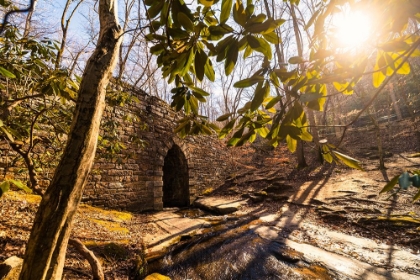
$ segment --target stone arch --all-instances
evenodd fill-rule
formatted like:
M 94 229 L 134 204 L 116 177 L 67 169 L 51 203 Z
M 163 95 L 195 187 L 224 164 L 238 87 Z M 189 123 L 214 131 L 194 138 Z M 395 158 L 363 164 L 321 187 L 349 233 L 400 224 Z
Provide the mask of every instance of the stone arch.
M 190 202 L 189 177 L 189 171 L 187 158 L 181 148 L 177 144 L 173 144 L 171 148 L 168 151 L 164 159 L 164 163 L 162 168 L 163 174 L 163 179 L 162 177 L 163 185 L 162 190 L 163 194 L 162 199 L 163 207 L 182 207 L 189 206 Z

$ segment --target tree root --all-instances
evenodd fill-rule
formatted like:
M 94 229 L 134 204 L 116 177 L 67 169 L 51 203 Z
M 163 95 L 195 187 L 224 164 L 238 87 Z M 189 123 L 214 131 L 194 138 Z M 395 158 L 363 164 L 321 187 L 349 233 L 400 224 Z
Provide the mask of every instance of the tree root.
M 78 239 L 69 239 L 69 244 L 73 246 L 85 259 L 87 259 L 91 267 L 92 271 L 93 279 L 96 280 L 104 280 L 104 273 L 101 265 L 99 261 L 91 250 L 90 250 Z

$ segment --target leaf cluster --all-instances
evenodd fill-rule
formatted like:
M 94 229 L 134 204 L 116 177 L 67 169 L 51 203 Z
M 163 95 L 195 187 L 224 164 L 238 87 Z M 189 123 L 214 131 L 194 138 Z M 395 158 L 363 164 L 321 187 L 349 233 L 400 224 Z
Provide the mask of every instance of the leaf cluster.
M 79 78 L 71 79 L 65 69 L 57 69 L 53 67 L 58 47 L 57 43 L 47 39 L 40 41 L 30 37 L 22 37 L 15 27 L 7 27 L 4 34 L 6 36 L 0 38 L 0 107 L 1 111 L 0 118 L 0 137 L 7 141 L 11 147 L 17 154 L 17 162 L 22 161 L 31 176 L 35 177 L 37 172 L 55 167 L 60 157 L 67 135 L 73 115 L 73 102 L 77 97 L 77 92 L 79 88 Z M 32 184 L 37 180 L 33 177 Z
M 335 91 L 347 95 L 353 94 L 355 87 L 364 75 L 372 75 L 372 84 L 379 88 L 389 78 L 396 74 L 407 74 L 411 71 L 408 58 L 418 56 L 419 36 L 406 30 L 412 20 L 418 23 L 420 8 L 408 0 L 366 1 L 345 0 L 341 1 L 319 1 L 313 14 L 304 27 L 311 36 L 310 51 L 308 57 L 294 56 L 289 58 L 287 67 L 272 64 L 274 46 L 282 43 L 280 29 L 285 20 L 268 16 L 257 11 L 254 1 L 228 0 L 215 1 L 207 0 L 198 0 L 194 6 L 181 0 L 165 1 L 161 0 L 155 1 L 148 0 L 144 2 L 148 7 L 147 13 L 150 23 L 149 33 L 146 37 L 152 44 L 151 53 L 156 55 L 158 64 L 169 83 L 174 82 L 172 106 L 178 111 L 183 109 L 187 116 L 181 120 L 176 132 L 184 136 L 189 133 L 207 133 L 217 130 L 220 138 L 231 136 L 228 145 L 239 146 L 255 140 L 258 135 L 267 139 L 275 146 L 282 141 L 286 142 L 291 151 L 296 151 L 297 140 L 312 141 L 312 136 L 308 129 L 310 125 L 306 117 L 305 109 L 323 111 L 325 103 L 330 94 L 327 90 L 327 85 L 332 84 Z M 224 75 L 231 75 L 238 61 L 252 56 L 260 56 L 261 66 L 255 65 L 253 74 L 235 83 L 235 88 L 250 88 L 253 92 L 252 99 L 236 112 L 220 116 L 217 120 L 224 123 L 220 130 L 212 129 L 200 115 L 198 102 L 205 102 L 206 95 L 201 94 L 197 89 L 196 83 L 206 78 L 211 81 L 215 81 L 215 74 L 212 60 L 224 64 Z M 354 8 L 374 9 L 385 12 L 386 16 L 380 18 L 382 25 L 380 31 L 376 33 L 378 43 L 373 53 L 377 59 L 372 66 L 372 55 L 343 55 L 343 51 L 332 46 L 327 21 L 346 4 Z M 324 159 L 329 162 L 338 161 L 352 167 L 361 169 L 358 161 L 338 152 L 330 146 L 321 146 Z M 300 1 L 284 1 L 291 5 L 298 5 Z

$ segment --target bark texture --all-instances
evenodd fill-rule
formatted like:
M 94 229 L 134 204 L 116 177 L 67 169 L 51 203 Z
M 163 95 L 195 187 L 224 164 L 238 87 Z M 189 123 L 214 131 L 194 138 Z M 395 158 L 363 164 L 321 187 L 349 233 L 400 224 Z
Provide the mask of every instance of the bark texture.
M 91 265 L 93 280 L 103 280 L 105 279 L 103 270 L 101 264 L 92 251 L 87 248 L 79 239 L 69 239 L 69 244 L 75 248 L 89 263 Z
M 300 31 L 299 29 L 298 20 L 296 16 L 295 9 L 295 4 L 291 3 L 289 9 L 290 7 L 290 11 L 292 18 L 293 25 L 298 52 L 298 56 L 303 57 L 303 45 Z M 303 168 L 308 166 L 305 159 L 304 145 L 302 141 L 301 139 L 297 140 L 297 148 L 296 153 L 297 151 L 298 168 Z
M 117 0 L 99 0 L 100 33 L 96 49 L 88 61 L 85 69 L 80 87 L 74 118 L 66 147 L 53 179 L 42 200 L 36 216 L 27 247 L 20 279 L 25 280 L 61 279 L 62 275 L 66 250 L 71 229 L 72 220 L 80 200 L 85 182 L 90 170 L 95 154 L 100 121 L 105 105 L 105 95 L 110 76 L 116 63 L 122 32 L 118 22 L 116 7 Z

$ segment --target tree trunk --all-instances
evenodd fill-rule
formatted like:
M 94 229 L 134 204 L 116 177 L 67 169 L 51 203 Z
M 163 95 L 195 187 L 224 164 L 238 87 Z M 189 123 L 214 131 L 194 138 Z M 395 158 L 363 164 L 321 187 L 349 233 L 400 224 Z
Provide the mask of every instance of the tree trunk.
M 99 261 L 95 256 L 93 252 L 86 247 L 79 239 L 69 239 L 69 244 L 75 248 L 89 263 L 91 266 L 93 280 L 103 280 L 105 279 L 104 274 L 101 263 Z
M 406 109 L 410 115 L 411 118 L 414 123 L 415 120 L 414 112 L 412 107 L 413 106 L 411 106 L 407 96 L 405 92 L 399 92 L 401 93 L 397 93 L 403 100 L 406 107 Z
M 299 169 L 304 168 L 308 166 L 305 159 L 304 152 L 304 144 L 302 140 L 298 140 L 297 143 L 297 147 L 296 151 L 297 155 L 298 164 L 297 168 Z
M 31 23 L 32 21 L 32 17 L 35 10 L 36 5 L 38 1 L 39 0 L 33 0 L 33 8 L 29 11 L 25 21 L 25 25 L 23 35 L 22 37 L 25 38 L 27 38 L 30 32 L 32 27 Z
M 298 24 L 298 20 L 295 13 L 295 4 L 291 3 L 290 6 L 290 11 L 292 18 L 293 25 L 298 52 L 299 57 L 303 57 L 303 45 Z M 303 168 L 307 166 L 306 160 L 305 159 L 304 146 L 302 142 L 302 140 L 297 140 L 297 152 L 298 168 Z
M 402 120 L 402 115 L 399 107 L 397 101 L 395 94 L 393 85 L 391 83 L 390 85 L 390 89 L 389 94 L 392 100 L 392 102 L 395 112 L 397 116 L 397 120 L 399 121 Z
M 369 115 L 373 125 L 374 125 L 376 133 L 376 137 L 378 150 L 379 162 L 379 166 L 380 170 L 384 170 L 386 169 L 384 161 L 384 156 L 383 147 L 381 130 L 378 122 L 373 112 L 370 111 L 370 115 Z
M 61 21 L 62 37 L 60 47 L 57 53 L 55 64 L 55 68 L 59 68 L 66 45 L 67 39 L 68 30 L 70 22 L 76 11 L 84 0 L 79 0 L 75 7 L 70 14 L 70 15 L 66 20 L 66 16 L 69 8 L 73 0 L 67 0 L 62 14 Z
M 311 126 L 310 133 L 312 134 L 313 138 L 313 143 L 315 143 L 316 147 L 317 160 L 319 163 L 323 163 L 323 159 L 320 145 L 319 141 L 320 139 L 316 122 L 314 113 L 310 108 L 309 110 L 305 110 L 307 114 L 309 123 Z
M 67 144 L 60 162 L 57 168 L 52 181 L 41 202 L 38 210 L 27 246 L 20 279 L 24 280 L 35 279 L 40 280 L 61 279 L 62 275 L 66 250 L 71 229 L 72 220 L 82 195 L 83 187 L 89 173 L 95 154 L 100 122 L 105 105 L 105 95 L 107 86 L 118 56 L 118 51 L 122 36 L 122 32 L 118 22 L 116 0 L 99 0 L 100 33 L 96 49 L 87 63 L 80 87 L 74 118 Z
M 340 123 L 340 119 L 337 114 L 336 111 L 336 104 L 334 98 L 335 97 L 331 97 L 330 99 L 331 103 L 332 110 L 331 108 L 333 123 L 334 124 L 338 125 L 342 123 Z M 342 132 L 340 127 L 336 126 L 333 127 L 335 135 L 336 138 L 340 138 Z

